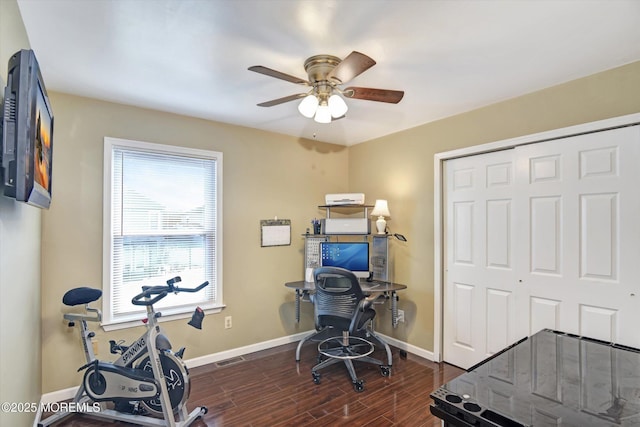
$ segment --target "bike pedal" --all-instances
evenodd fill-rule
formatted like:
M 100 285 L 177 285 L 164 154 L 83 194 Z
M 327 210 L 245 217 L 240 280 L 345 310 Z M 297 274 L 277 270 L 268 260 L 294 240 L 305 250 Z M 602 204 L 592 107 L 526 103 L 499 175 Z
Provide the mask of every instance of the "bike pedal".
M 116 411 L 131 414 L 137 414 L 138 412 L 136 405 L 126 401 L 117 401 L 114 408 Z

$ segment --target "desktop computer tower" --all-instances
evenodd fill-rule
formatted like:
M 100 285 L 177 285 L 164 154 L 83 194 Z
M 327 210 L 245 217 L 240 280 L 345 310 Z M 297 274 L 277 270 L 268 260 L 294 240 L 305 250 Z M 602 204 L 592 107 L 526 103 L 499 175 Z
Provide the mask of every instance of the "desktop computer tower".
M 372 235 L 372 246 L 370 260 L 374 280 L 388 281 L 392 281 L 389 275 L 389 266 L 388 239 L 387 235 L 379 235 L 381 236 Z
M 305 254 L 304 258 L 305 262 L 304 269 L 310 268 L 314 269 L 320 267 L 320 243 L 329 241 L 329 236 L 323 236 L 305 235 Z

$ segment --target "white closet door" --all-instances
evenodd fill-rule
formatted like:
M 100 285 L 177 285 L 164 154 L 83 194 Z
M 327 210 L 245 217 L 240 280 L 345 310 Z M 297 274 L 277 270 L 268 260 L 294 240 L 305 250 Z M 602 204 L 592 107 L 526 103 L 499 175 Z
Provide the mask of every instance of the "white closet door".
M 531 335 L 544 327 L 640 348 L 640 188 L 640 126 L 633 126 L 517 148 L 516 201 L 518 244 L 523 249 L 517 251 L 517 278 L 527 295 L 518 311 L 529 314 L 519 322 L 521 336 Z
M 640 188 L 640 125 L 518 147 L 514 149 L 447 161 L 444 166 L 445 192 L 445 260 L 443 316 L 443 356 L 445 361 L 467 369 L 510 344 L 543 328 L 549 328 L 640 348 Z
M 518 338 L 514 326 L 517 321 L 514 270 L 514 233 L 513 212 L 514 178 L 513 149 L 499 152 L 447 161 L 445 165 L 446 249 L 444 304 L 444 355 L 447 362 L 463 367 L 468 367 L 507 346 Z

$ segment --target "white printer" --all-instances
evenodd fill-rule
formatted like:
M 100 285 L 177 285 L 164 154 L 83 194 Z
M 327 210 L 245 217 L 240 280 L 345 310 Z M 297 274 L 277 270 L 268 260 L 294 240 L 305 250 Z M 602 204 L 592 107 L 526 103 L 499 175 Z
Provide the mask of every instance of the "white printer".
M 326 205 L 330 206 L 349 205 L 353 204 L 356 205 L 364 205 L 365 201 L 365 193 L 341 193 L 339 194 L 326 194 L 325 199 Z

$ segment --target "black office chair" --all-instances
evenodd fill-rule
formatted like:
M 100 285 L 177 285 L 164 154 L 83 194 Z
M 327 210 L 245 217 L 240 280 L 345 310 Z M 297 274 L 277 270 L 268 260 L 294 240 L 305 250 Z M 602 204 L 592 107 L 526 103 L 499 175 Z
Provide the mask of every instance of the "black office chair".
M 353 361 L 372 363 L 380 367 L 382 376 L 390 376 L 391 365 L 385 365 L 382 361 L 369 356 L 374 350 L 374 345 L 368 338 L 373 338 L 380 343 L 384 343 L 373 335 L 368 327 L 376 315 L 372 305 L 377 296 L 366 297 L 363 293 L 357 277 L 351 272 L 342 268 L 330 267 L 322 267 L 314 270 L 315 291 L 313 298 L 316 327 L 317 331 L 333 330 L 332 337 L 325 339 L 318 345 L 319 355 L 319 363 L 312 368 L 313 383 L 320 384 L 319 370 L 336 363 L 344 362 L 350 375 L 355 390 L 359 392 L 364 390 L 364 381 L 356 377 Z

